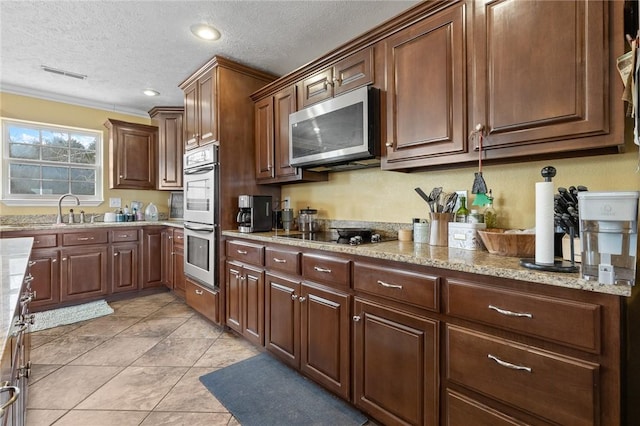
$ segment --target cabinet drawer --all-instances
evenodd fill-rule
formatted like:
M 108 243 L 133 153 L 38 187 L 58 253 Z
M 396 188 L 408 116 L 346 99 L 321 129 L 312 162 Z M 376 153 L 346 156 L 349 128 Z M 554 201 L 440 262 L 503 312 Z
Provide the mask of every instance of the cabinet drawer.
M 215 323 L 219 324 L 218 313 L 218 292 L 200 285 L 187 278 L 185 280 L 185 300 L 188 305 L 201 314 Z
M 499 289 L 478 284 L 452 280 L 448 280 L 445 294 L 447 314 L 454 316 L 484 323 L 504 329 L 510 330 L 595 353 L 600 353 L 601 329 L 601 305 L 579 302 L 515 291 Z
M 579 360 L 540 350 L 503 339 L 454 326 L 447 325 L 446 337 L 447 357 L 448 361 L 446 371 L 447 379 L 513 406 L 559 424 L 572 425 L 592 425 L 597 423 L 599 384 L 599 366 Z
M 294 275 L 300 275 L 300 252 L 267 247 L 265 253 L 265 266 L 271 270 L 275 270 Z
M 184 247 L 184 231 L 180 229 L 174 229 L 173 232 L 173 242 L 174 246 L 177 246 Z
M 123 229 L 121 230 L 115 230 L 111 231 L 111 242 L 125 242 L 138 241 L 138 233 L 137 229 Z
M 523 426 L 526 424 L 507 415 L 478 402 L 474 400 L 451 390 L 447 390 L 446 401 L 446 425 L 451 426 L 467 426 L 471 424 L 478 426 L 512 426 L 516 425 Z
M 385 297 L 432 310 L 438 310 L 438 285 L 439 277 L 431 275 L 423 274 L 412 272 L 389 269 L 379 266 L 361 263 L 354 263 L 354 289 L 365 292 Z
M 226 247 L 227 249 L 227 257 L 243 261 L 243 262 L 260 266 L 264 266 L 264 246 L 238 241 L 227 241 Z
M 33 235 L 34 240 L 32 249 L 41 248 L 48 248 L 57 246 L 57 234 L 39 234 L 41 235 L 35 234 L 37 235 Z
M 108 242 L 108 231 L 94 231 L 84 232 L 68 233 L 62 234 L 63 245 L 66 246 L 82 245 L 97 244 L 103 244 Z
M 349 287 L 350 283 L 351 262 L 349 260 L 319 255 L 304 253 L 302 259 L 302 276 L 306 280 L 333 285 Z

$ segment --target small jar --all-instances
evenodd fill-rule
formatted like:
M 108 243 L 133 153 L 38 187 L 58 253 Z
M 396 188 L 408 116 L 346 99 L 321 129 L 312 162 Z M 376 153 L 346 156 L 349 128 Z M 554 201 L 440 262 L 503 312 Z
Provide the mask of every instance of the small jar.
M 478 212 L 478 210 L 471 210 L 471 212 L 468 216 L 467 219 L 467 223 L 484 223 L 484 215 Z

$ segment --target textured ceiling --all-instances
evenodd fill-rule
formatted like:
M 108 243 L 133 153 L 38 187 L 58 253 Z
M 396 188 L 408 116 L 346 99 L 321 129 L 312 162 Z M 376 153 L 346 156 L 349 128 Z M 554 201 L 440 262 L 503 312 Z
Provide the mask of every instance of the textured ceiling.
M 28 1 L 0 0 L 0 90 L 129 113 L 143 115 L 154 106 L 183 105 L 182 92 L 177 86 L 214 55 L 219 55 L 277 75 L 283 75 L 313 60 L 412 6 L 416 1 L 167 1 L 160 0 L 130 1 L 103 0 L 99 1 Z M 189 26 L 205 21 L 217 27 L 223 36 L 217 41 L 201 41 L 190 33 Z M 89 76 L 83 80 L 42 72 L 42 65 Z M 145 97 L 141 91 L 149 86 L 162 94 L 154 98 Z

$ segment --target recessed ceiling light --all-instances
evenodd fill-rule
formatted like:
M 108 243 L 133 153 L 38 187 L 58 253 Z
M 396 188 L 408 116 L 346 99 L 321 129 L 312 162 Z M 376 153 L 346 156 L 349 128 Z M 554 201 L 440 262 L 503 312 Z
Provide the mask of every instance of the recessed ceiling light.
M 215 28 L 207 24 L 201 24 L 195 24 L 190 27 L 191 32 L 197 37 L 206 40 L 216 40 L 220 38 L 220 32 Z
M 151 97 L 160 95 L 161 94 L 157 91 L 153 89 L 147 89 L 143 90 L 143 92 L 146 96 L 150 96 Z

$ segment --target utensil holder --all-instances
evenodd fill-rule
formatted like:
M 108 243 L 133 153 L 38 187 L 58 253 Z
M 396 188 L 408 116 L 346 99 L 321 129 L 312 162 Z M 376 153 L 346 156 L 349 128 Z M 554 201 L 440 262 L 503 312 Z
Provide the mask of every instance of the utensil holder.
M 454 215 L 453 213 L 430 213 L 429 243 L 431 246 L 448 246 L 448 223 L 453 221 Z

